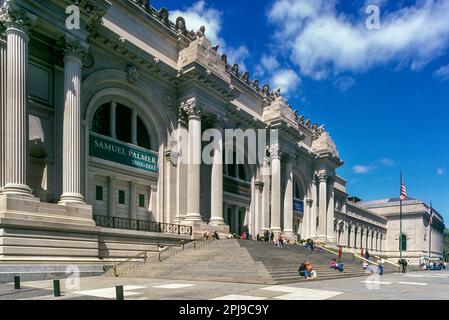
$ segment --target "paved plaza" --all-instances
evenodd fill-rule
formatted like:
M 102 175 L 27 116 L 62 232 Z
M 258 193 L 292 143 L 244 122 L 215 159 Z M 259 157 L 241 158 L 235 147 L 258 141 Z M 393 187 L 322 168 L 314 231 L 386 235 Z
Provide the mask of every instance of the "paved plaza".
M 0 284 L 0 300 L 115 300 L 115 285 L 124 285 L 125 300 L 449 300 L 449 271 L 439 271 L 431 272 L 423 271 L 421 272 L 411 272 L 404 275 L 398 273 L 385 275 L 381 277 L 375 276 L 360 277 L 345 279 L 309 282 L 298 284 L 272 286 L 268 285 L 190 281 L 159 279 L 138 279 L 103 277 L 81 278 L 79 288 L 67 288 L 65 279 L 61 281 L 62 296 L 57 298 L 53 296 L 53 281 L 23 282 L 21 290 L 15 290 L 12 283 Z

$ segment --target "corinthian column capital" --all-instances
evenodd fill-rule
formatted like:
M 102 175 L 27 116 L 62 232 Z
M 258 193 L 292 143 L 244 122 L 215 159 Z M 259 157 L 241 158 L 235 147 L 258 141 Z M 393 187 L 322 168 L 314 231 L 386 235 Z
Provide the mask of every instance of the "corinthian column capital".
M 0 8 L 0 32 L 2 28 L 19 30 L 25 33 L 28 33 L 29 29 L 35 24 L 36 20 L 36 16 L 32 15 L 21 8 L 13 1 L 7 0 L 2 8 Z
M 61 53 L 64 57 L 65 58 L 76 58 L 80 60 L 81 62 L 84 61 L 87 55 L 88 51 L 88 45 L 77 39 L 74 39 L 70 37 L 64 37 L 59 40 L 57 44 L 59 48 Z
M 198 105 L 195 99 L 191 99 L 181 103 L 180 108 L 180 112 L 181 114 L 189 119 L 192 118 L 200 118 L 201 114 L 201 109 Z
M 319 182 L 327 182 L 328 176 L 325 171 L 321 171 L 316 173 L 316 176 Z

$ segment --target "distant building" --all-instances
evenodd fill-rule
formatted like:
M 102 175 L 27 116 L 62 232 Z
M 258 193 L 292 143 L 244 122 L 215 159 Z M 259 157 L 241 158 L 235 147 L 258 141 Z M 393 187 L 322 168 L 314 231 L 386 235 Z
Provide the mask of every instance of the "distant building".
M 400 236 L 400 202 L 399 198 L 391 198 L 382 200 L 366 201 L 358 203 L 360 206 L 387 219 L 387 245 L 385 249 L 385 253 L 388 257 L 397 258 L 399 250 L 399 244 L 402 240 L 403 254 L 404 258 L 413 260 L 415 262 L 429 256 L 429 251 L 432 258 L 443 258 L 443 235 L 445 227 L 443 217 L 433 208 L 434 216 L 432 226 L 429 225 L 430 215 L 430 207 L 422 201 L 408 197 L 403 203 L 402 236 Z

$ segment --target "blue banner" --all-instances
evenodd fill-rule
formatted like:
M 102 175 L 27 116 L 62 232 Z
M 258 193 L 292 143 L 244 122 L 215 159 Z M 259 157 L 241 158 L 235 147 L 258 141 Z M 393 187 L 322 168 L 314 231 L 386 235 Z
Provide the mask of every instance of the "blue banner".
M 303 200 L 294 199 L 293 202 L 293 209 L 295 212 L 299 212 L 304 213 L 304 204 Z

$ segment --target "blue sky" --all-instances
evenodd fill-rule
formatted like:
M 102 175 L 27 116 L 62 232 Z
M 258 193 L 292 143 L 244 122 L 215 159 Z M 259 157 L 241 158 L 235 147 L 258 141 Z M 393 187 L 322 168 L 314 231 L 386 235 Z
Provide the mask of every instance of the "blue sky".
M 221 44 L 221 52 L 227 53 L 230 63 L 238 62 L 241 70 L 249 70 L 252 79 L 269 82 L 272 88 L 280 87 L 291 105 L 306 117 L 325 125 L 333 138 L 345 163 L 338 173 L 348 181 L 348 193 L 366 200 L 399 196 L 399 171 L 403 171 L 409 196 L 432 202 L 449 225 L 449 128 L 447 124 L 449 117 L 449 0 L 398 1 L 394 0 L 273 0 L 267 1 L 245 0 L 150 0 L 155 8 L 168 7 L 172 21 L 180 14 L 186 18 L 188 29 L 196 30 L 202 25 L 206 25 L 206 36 L 215 44 Z M 368 29 L 365 24 L 367 18 L 366 7 L 373 4 L 380 8 L 380 29 Z

